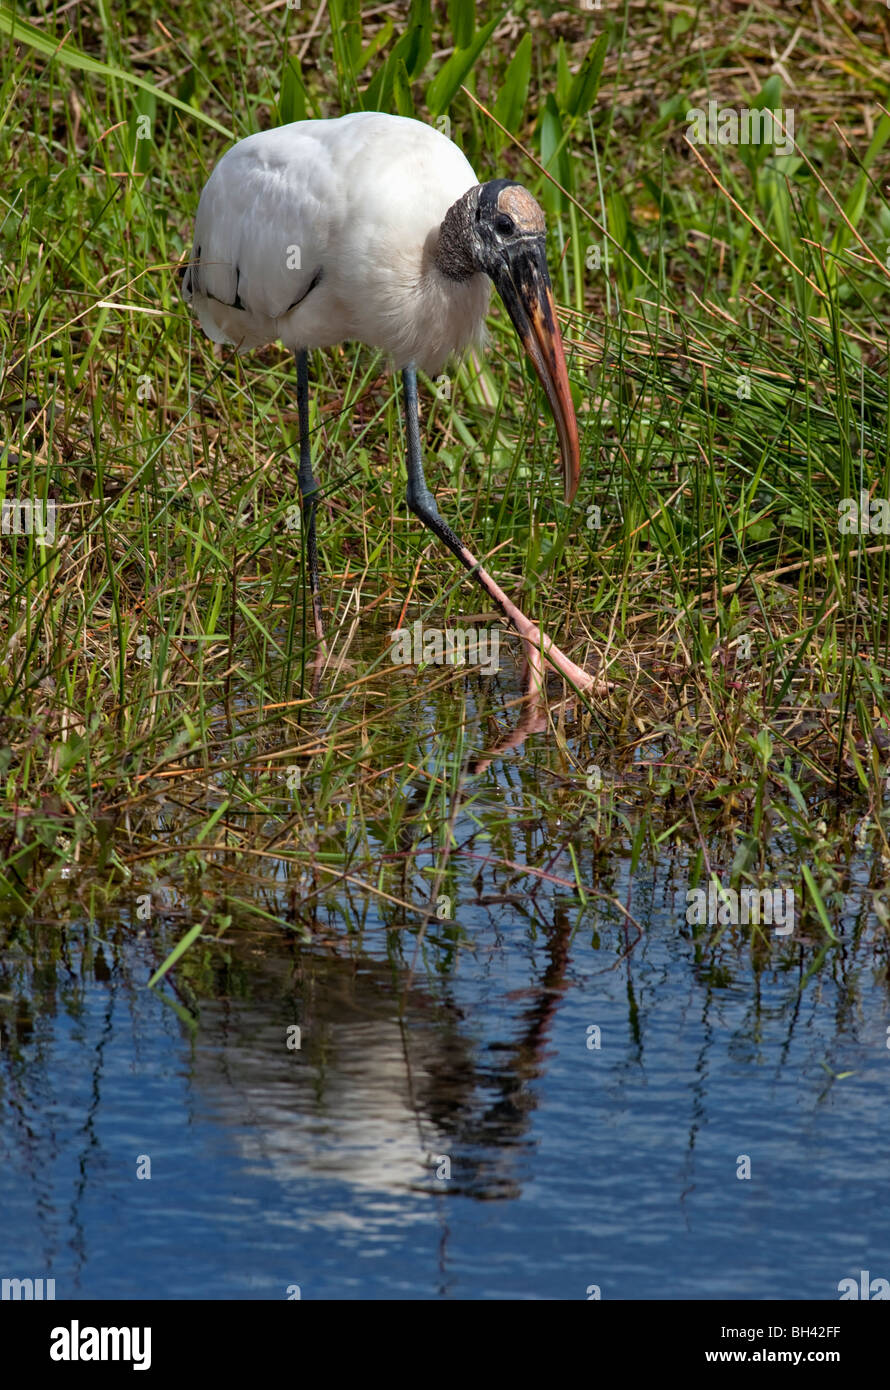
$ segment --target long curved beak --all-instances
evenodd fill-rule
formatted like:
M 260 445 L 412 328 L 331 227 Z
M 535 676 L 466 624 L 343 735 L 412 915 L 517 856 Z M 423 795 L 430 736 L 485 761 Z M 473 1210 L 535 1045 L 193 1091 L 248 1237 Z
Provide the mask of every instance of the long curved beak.
M 545 391 L 555 420 L 560 445 L 567 504 L 574 500 L 580 477 L 580 452 L 577 426 L 561 337 L 556 318 L 543 238 L 529 239 L 513 248 L 499 260 L 492 274 L 492 278 Z

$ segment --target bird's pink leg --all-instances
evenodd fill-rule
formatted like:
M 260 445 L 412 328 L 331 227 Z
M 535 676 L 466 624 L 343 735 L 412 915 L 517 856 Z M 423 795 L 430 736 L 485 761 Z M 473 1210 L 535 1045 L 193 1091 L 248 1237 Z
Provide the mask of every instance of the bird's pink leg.
M 327 660 L 328 652 L 324 631 L 320 595 L 317 590 L 311 593 L 314 626 L 319 648 L 319 655 L 322 661 Z
M 581 690 L 586 690 L 597 684 L 596 678 L 565 656 L 539 628 L 521 612 L 465 546 L 461 543 L 460 554 L 461 561 L 475 577 L 488 594 L 499 606 L 516 629 L 523 642 L 526 658 L 530 669 L 532 686 L 540 692 L 544 686 L 544 662 L 566 678 L 572 685 Z
M 424 477 L 420 438 L 416 372 L 412 365 L 402 372 L 405 400 L 405 415 L 407 442 L 408 507 L 455 555 L 507 617 L 521 637 L 531 674 L 532 687 L 539 694 L 543 693 L 545 684 L 544 665 L 548 664 L 580 691 L 595 687 L 598 691 L 609 688 L 566 657 L 512 602 L 442 518 Z

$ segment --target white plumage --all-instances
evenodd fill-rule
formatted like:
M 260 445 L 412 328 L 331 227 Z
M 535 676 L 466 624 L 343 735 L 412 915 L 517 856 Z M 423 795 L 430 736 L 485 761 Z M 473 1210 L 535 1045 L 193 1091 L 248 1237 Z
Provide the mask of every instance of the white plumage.
M 383 350 L 402 371 L 406 422 L 408 506 L 460 561 L 521 634 L 535 682 L 542 685 L 544 659 L 579 686 L 589 681 L 585 672 L 561 653 L 515 605 L 443 519 L 423 471 L 416 369 L 436 374 L 448 358 L 481 337 L 493 281 L 547 394 L 557 426 L 567 502 L 574 498 L 580 471 L 580 450 L 570 386 L 547 266 L 544 215 L 531 193 L 513 181 L 498 178 L 480 185 L 464 154 L 446 136 L 419 121 L 366 111 L 334 119 L 299 122 L 245 138 L 221 158 L 203 190 L 197 214 L 193 252 L 181 286 L 209 337 L 245 351 L 279 339 L 295 353 L 300 437 L 299 485 L 305 518 L 304 533 L 315 628 L 321 651 L 325 647 L 315 522 L 321 490 L 311 467 L 308 351 L 354 339 Z
M 462 283 L 446 278 L 434 262 L 440 227 L 448 208 L 479 181 L 459 148 L 436 129 L 407 118 L 363 111 L 336 119 L 301 121 L 245 138 L 223 156 L 203 189 L 196 219 L 193 260 L 183 288 L 209 338 L 247 350 L 279 339 L 291 349 L 323 347 L 354 339 L 386 351 L 398 369 L 412 362 L 431 373 L 439 372 L 447 357 L 480 339 L 491 283 L 481 271 Z

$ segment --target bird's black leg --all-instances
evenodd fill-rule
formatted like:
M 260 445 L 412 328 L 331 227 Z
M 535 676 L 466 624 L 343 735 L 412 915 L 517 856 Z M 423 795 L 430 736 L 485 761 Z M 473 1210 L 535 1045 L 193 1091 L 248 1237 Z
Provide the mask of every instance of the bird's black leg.
M 402 373 L 404 391 L 407 444 L 407 503 L 409 508 L 453 553 L 507 617 L 522 638 L 526 656 L 535 686 L 542 690 L 544 678 L 542 657 L 578 688 L 588 688 L 593 682 L 590 675 L 564 655 L 512 602 L 442 518 L 424 475 L 420 437 L 416 370 L 410 365 Z
M 309 427 L 308 353 L 305 349 L 295 352 L 297 375 L 297 392 L 300 440 L 300 456 L 298 478 L 301 498 L 314 626 L 319 643 L 324 641 L 319 583 L 316 531 L 316 515 L 319 497 L 319 486 L 312 470 Z
M 458 537 L 442 518 L 433 495 L 427 484 L 423 468 L 420 434 L 416 370 L 412 365 L 402 371 L 405 402 L 405 414 L 407 441 L 407 506 L 455 555 L 471 571 L 478 567 L 473 564 L 467 564 L 466 551 Z

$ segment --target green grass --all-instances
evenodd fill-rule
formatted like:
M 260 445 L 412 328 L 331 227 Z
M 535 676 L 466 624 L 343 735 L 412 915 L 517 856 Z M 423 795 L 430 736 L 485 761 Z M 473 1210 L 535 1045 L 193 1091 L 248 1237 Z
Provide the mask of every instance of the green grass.
M 693 880 L 710 869 L 747 881 L 792 866 L 816 943 L 828 941 L 844 905 L 854 841 L 876 866 L 872 908 L 886 926 L 888 689 L 888 538 L 840 533 L 841 498 L 890 496 L 886 309 L 890 228 L 885 7 L 867 4 L 875 27 L 853 34 L 841 8 L 631 5 L 600 10 L 424 4 L 362 10 L 341 0 L 319 9 L 136 5 L 119 22 L 104 5 L 32 6 L 15 42 L 1 5 L 0 361 L 4 497 L 54 500 L 59 534 L 48 547 L 25 535 L 0 539 L 0 769 L 0 896 L 11 912 L 52 915 L 76 893 L 85 905 L 134 894 L 186 896 L 205 931 L 220 932 L 241 915 L 280 917 L 281 865 L 292 894 L 287 921 L 315 931 L 325 902 L 353 922 L 350 894 L 372 899 L 392 927 L 449 920 L 460 891 L 453 865 L 457 811 L 480 824 L 498 864 L 543 872 L 557 860 L 579 920 L 607 883 L 610 852 L 653 861 L 677 843 L 694 855 Z M 446 121 L 480 174 L 521 177 L 544 203 L 582 439 L 583 479 L 574 510 L 560 502 L 554 431 L 503 314 L 495 309 L 485 361 L 466 360 L 422 393 L 428 472 L 445 515 L 577 661 L 602 663 L 614 690 L 570 710 L 552 705 L 550 734 L 478 771 L 478 761 L 519 719 L 518 681 L 510 669 L 496 683 L 452 669 L 399 670 L 389 662 L 387 632 L 420 616 L 440 626 L 480 612 L 480 596 L 405 510 L 402 425 L 395 385 L 379 355 L 350 345 L 313 357 L 313 441 L 325 495 L 319 526 L 332 664 L 314 679 L 297 505 L 294 367 L 280 346 L 240 359 L 214 354 L 177 294 L 201 185 L 230 140 L 280 121 L 364 106 Z M 686 110 L 717 103 L 795 109 L 795 151 L 686 143 Z M 526 844 L 498 805 L 498 775 L 518 778 L 537 832 Z M 788 49 L 793 92 L 767 56 Z

